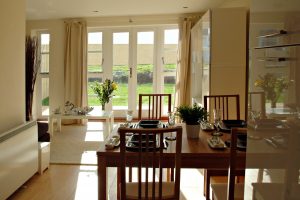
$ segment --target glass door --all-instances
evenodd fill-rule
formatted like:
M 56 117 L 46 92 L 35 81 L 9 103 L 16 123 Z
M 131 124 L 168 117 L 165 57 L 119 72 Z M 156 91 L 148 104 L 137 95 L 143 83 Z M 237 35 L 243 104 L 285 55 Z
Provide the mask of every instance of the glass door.
M 117 83 L 118 88 L 114 93 L 113 99 L 106 107 L 106 109 L 113 110 L 115 117 L 125 118 L 126 110 L 133 110 L 133 117 L 137 117 L 138 98 L 139 94 L 156 93 L 174 93 L 175 83 L 175 71 L 176 71 L 178 31 L 177 27 L 173 27 L 168 29 L 162 27 L 132 28 L 128 28 L 92 30 L 88 33 L 90 38 L 98 38 L 93 40 L 89 39 L 89 57 L 88 62 L 89 68 L 89 85 L 96 80 L 101 82 L 107 78 L 113 80 Z M 95 107 L 100 106 L 95 94 L 89 88 L 89 105 Z

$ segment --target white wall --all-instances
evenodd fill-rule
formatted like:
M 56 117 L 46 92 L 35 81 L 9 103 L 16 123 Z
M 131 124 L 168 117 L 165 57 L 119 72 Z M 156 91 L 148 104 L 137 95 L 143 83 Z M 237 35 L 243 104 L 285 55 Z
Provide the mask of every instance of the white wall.
M 0 101 L 0 133 L 12 128 L 25 122 L 25 0 L 0 0 L 0 25 L 1 29 L 0 34 L 0 71 L 1 69 L 0 78 L 0 92 L 1 96 Z

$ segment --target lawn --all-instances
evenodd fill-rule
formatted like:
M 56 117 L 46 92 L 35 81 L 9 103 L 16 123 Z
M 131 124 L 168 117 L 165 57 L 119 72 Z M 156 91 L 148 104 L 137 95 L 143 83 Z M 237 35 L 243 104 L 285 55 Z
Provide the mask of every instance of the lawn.
M 124 83 L 125 84 L 118 84 L 118 90 L 114 92 L 113 103 L 114 106 L 127 106 L 128 96 L 128 85 Z M 96 96 L 92 96 L 94 95 L 93 91 L 90 86 L 88 89 L 88 96 L 89 94 L 88 101 L 88 105 L 91 106 L 99 106 L 100 104 Z M 153 84 L 148 84 L 142 84 L 137 88 L 137 92 L 138 94 L 143 93 L 152 93 L 153 89 Z M 168 93 L 173 94 L 175 93 L 174 84 L 165 84 L 165 87 L 163 93 Z M 136 98 L 136 101 L 138 101 L 138 95 Z

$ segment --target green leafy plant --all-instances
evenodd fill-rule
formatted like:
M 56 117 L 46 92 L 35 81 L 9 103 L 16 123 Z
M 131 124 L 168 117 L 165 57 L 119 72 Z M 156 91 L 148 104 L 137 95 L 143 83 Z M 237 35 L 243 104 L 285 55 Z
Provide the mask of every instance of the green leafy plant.
M 195 103 L 193 106 L 183 105 L 180 106 L 176 108 L 176 115 L 178 115 L 182 120 L 184 122 L 188 125 L 196 125 L 200 124 L 200 122 L 207 119 L 207 116 L 208 114 L 205 108 L 199 106 Z
M 100 83 L 96 81 L 95 80 L 95 84 L 92 87 L 93 90 L 95 94 L 96 94 L 99 101 L 102 106 L 103 106 L 107 103 L 109 103 L 111 97 L 112 99 L 113 95 L 112 93 L 116 90 L 117 90 L 117 84 L 115 82 L 108 79 L 107 78 L 104 82 Z

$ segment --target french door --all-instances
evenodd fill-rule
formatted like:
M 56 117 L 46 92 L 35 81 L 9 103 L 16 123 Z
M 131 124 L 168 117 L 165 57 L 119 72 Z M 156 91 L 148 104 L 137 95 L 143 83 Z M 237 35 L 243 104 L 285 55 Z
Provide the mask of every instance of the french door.
M 118 84 L 118 90 L 114 92 L 114 96 L 111 102 L 107 105 L 106 109 L 113 110 L 116 117 L 125 117 L 125 111 L 129 110 L 133 110 L 135 116 L 137 116 L 137 109 L 138 95 L 141 93 L 174 93 L 175 79 L 175 74 L 177 59 L 177 51 L 178 31 L 177 27 L 167 27 L 162 28 L 152 27 L 148 28 L 130 28 L 114 29 L 94 30 L 89 31 L 88 65 L 89 71 L 88 75 L 89 85 L 95 80 L 101 81 L 107 78 L 112 79 Z M 89 106 L 97 106 L 97 101 L 94 95 L 89 88 Z M 95 34 L 102 37 L 98 42 L 98 48 L 96 48 L 92 41 Z M 168 41 L 170 37 L 174 38 L 172 42 Z M 98 70 L 95 70 L 95 65 L 99 65 Z M 97 52 L 92 50 L 99 49 Z

